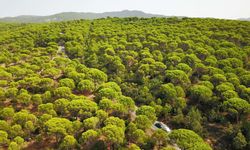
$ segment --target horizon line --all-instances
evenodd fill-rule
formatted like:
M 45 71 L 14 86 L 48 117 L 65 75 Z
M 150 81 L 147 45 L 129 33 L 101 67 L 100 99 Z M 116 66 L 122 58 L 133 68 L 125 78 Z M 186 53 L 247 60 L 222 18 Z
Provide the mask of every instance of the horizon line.
M 200 17 L 196 16 L 192 16 L 178 15 L 168 15 L 156 13 L 148 12 L 140 10 L 130 9 L 132 10 L 128 9 L 124 9 L 124 10 L 106 11 L 100 12 L 92 12 L 86 11 L 88 12 L 80 11 L 73 11 L 57 12 L 46 15 L 41 15 L 25 14 L 21 15 L 9 16 L 0 17 L 0 19 L 11 18 L 21 17 L 25 16 L 40 17 L 44 17 L 51 16 L 64 13 L 89 13 L 98 14 L 107 13 L 118 12 L 131 11 L 129 12 L 135 11 L 142 12 L 146 14 L 154 15 L 158 15 L 164 17 L 179 17 L 196 18 L 210 18 L 217 19 L 234 20 L 240 20 L 249 19 L 250 17 L 246 17 L 232 18 L 222 18 L 218 17 L 204 16 Z

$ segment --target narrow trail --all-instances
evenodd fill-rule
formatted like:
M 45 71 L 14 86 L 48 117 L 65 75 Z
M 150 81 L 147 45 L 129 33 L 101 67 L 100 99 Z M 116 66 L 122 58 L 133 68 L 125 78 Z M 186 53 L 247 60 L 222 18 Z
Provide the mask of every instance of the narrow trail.
M 58 57 L 60 57 L 69 58 L 67 54 L 66 53 L 65 48 L 65 44 L 63 42 L 59 42 L 58 45 L 58 47 L 57 52 L 55 56 L 50 59 L 53 60 Z M 65 34 L 61 32 L 60 34 Z
M 60 55 L 66 57 L 64 58 L 68 58 L 68 57 L 65 50 L 65 43 L 64 42 L 60 42 L 58 43 L 59 47 L 58 45 L 57 56 L 59 56 Z M 61 34 L 65 34 L 63 33 L 61 32 Z
M 61 55 L 65 57 L 66 58 L 68 58 L 67 54 L 65 52 L 65 46 L 63 45 L 59 45 L 57 53 L 57 56 Z

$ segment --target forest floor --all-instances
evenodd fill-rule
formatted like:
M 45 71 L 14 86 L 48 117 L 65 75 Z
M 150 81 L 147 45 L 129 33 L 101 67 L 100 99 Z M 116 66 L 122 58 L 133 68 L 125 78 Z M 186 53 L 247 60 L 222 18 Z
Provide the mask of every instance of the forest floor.
M 56 141 L 55 138 L 49 138 L 51 137 L 43 139 L 39 142 L 35 142 L 37 141 L 33 140 L 27 143 L 27 145 L 22 149 L 25 150 L 42 150 L 51 148 L 55 146 L 56 145 Z
M 206 125 L 206 127 L 208 135 L 206 139 L 206 142 L 212 146 L 212 147 L 217 149 L 220 150 L 229 150 L 229 148 L 225 146 L 228 145 L 228 141 L 226 141 L 227 139 L 222 135 L 226 135 L 226 129 L 227 129 L 225 125 L 220 124 L 216 123 L 210 123 Z

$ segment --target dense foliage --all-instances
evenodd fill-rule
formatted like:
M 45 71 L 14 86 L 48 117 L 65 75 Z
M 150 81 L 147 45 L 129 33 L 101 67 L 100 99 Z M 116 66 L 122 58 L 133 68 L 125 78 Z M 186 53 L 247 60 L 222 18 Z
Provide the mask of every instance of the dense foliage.
M 16 24 L 0 23 L 0 138 L 0 147 L 12 150 L 21 149 L 39 149 L 43 148 L 64 149 L 159 149 L 169 150 L 178 147 L 189 150 L 232 149 L 250 149 L 250 62 L 250 22 L 229 20 L 184 18 L 152 18 L 148 19 L 130 18 L 109 18 L 93 20 L 81 20 L 65 22 L 36 24 Z M 170 134 L 162 130 L 154 130 L 151 125 L 157 120 L 167 123 L 173 130 Z

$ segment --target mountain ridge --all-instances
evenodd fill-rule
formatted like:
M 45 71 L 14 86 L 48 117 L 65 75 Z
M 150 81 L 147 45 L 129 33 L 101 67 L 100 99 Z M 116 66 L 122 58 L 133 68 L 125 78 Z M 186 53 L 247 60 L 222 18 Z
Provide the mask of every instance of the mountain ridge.
M 0 22 L 19 23 L 34 23 L 53 22 L 68 21 L 72 20 L 87 19 L 91 19 L 89 20 L 95 19 L 111 17 L 120 17 L 118 18 L 131 17 L 147 18 L 156 17 L 164 17 L 162 18 L 175 17 L 182 18 L 186 16 L 169 16 L 158 14 L 147 13 L 142 11 L 136 10 L 123 10 L 121 11 L 113 11 L 100 13 L 88 12 L 63 12 L 50 15 L 41 16 L 37 15 L 23 15 L 11 17 L 6 17 L 0 18 Z M 231 20 L 250 21 L 250 17 L 248 18 L 239 18 L 233 19 Z M 222 18 L 217 18 L 220 19 L 224 19 Z
M 134 10 L 124 10 L 122 11 L 117 11 L 100 13 L 84 12 L 64 12 L 46 16 L 26 15 L 22 15 L 14 17 L 8 17 L 0 18 L 0 22 L 14 22 L 27 23 L 31 23 L 50 22 L 67 21 L 71 20 L 86 19 L 94 19 L 110 17 L 117 17 L 121 18 L 128 17 L 141 17 L 145 18 L 158 17 L 169 17 L 167 16 L 156 14 L 146 13 L 142 11 Z
M 240 18 L 237 20 L 246 21 L 250 21 L 250 17 L 248 18 Z

